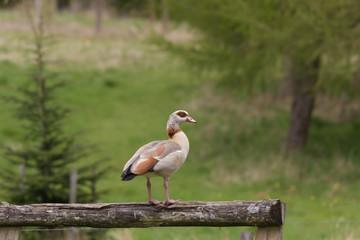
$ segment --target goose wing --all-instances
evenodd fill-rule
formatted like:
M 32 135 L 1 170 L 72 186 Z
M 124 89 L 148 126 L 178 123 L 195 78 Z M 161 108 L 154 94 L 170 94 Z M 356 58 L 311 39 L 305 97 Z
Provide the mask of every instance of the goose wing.
M 177 151 L 181 150 L 181 146 L 177 143 L 172 141 L 165 140 L 161 141 L 154 141 L 147 144 L 138 149 L 135 153 L 126 164 L 124 167 L 124 172 L 122 176 L 124 179 L 123 175 L 127 175 L 131 174 L 137 176 L 135 175 L 140 175 L 152 170 L 157 163 L 170 154 Z

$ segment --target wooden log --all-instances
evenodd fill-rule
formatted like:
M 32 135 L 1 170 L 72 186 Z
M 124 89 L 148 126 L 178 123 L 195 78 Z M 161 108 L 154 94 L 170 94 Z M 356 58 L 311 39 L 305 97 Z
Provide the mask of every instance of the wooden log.
M 265 227 L 259 227 L 256 236 L 256 240 L 280 240 L 282 239 L 283 229 L 283 225 L 279 226 Z M 285 203 L 281 203 L 282 222 L 284 222 L 285 218 L 286 205 Z
M 265 227 L 280 226 L 283 224 L 280 200 L 271 200 L 267 199 L 262 201 L 240 201 L 218 202 L 180 202 L 169 206 L 161 205 L 154 206 L 148 203 L 113 203 L 103 204 L 99 203 L 91 204 L 40 204 L 24 205 L 18 206 L 3 202 L 0 208 L 0 227 L 15 227 L 30 226 L 55 227 L 64 226 L 106 228 L 139 228 L 154 227 L 177 226 L 211 226 L 215 227 L 232 226 L 261 226 Z

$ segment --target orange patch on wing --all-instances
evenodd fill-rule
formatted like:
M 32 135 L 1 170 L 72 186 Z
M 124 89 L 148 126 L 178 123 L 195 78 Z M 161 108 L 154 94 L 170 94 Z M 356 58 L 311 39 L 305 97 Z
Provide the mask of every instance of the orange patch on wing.
M 135 174 L 140 175 L 145 173 L 152 169 L 158 162 L 160 160 L 156 159 L 155 158 L 155 157 L 159 157 L 165 149 L 165 148 L 164 144 L 158 146 L 157 150 L 153 153 L 151 157 L 137 165 L 133 171 L 131 171 Z
M 143 174 L 147 172 L 153 168 L 158 162 L 158 160 L 153 157 L 150 157 L 150 158 L 143 162 L 137 165 L 135 169 L 131 171 L 135 174 L 138 175 L 139 175 Z

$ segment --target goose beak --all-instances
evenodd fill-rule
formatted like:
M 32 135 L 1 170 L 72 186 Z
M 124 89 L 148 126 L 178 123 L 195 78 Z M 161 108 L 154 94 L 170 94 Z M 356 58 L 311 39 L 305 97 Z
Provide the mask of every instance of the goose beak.
M 193 119 L 190 117 L 190 116 L 186 118 L 186 122 L 197 123 L 197 121 Z

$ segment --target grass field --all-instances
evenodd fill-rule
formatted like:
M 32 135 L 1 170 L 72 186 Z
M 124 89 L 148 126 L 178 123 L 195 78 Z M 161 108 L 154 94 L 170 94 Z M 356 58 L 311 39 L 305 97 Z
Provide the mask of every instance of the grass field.
M 344 117 L 337 102 L 322 95 L 319 100 L 311 128 L 308 148 L 304 151 L 293 155 L 283 155 L 281 150 L 289 122 L 289 100 L 278 99 L 273 92 L 240 97 L 229 94 L 208 76 L 198 74 L 177 59 L 146 41 L 151 34 L 145 21 L 137 19 L 105 19 L 103 36 L 93 36 L 91 15 L 81 15 L 64 14 L 53 17 L 53 25 L 49 28 L 55 42 L 49 47 L 50 71 L 58 73 L 59 78 L 66 82 L 66 86 L 58 92 L 58 102 L 72 110 L 65 125 L 70 134 L 80 130 L 86 131 L 78 140 L 96 145 L 99 149 L 78 165 L 106 156 L 106 164 L 110 164 L 109 174 L 97 186 L 110 191 L 99 198 L 101 202 L 147 201 L 145 179 L 140 177 L 130 182 L 121 182 L 120 177 L 123 166 L 139 146 L 156 139 L 166 139 L 165 125 L 170 113 L 178 109 L 185 109 L 198 121 L 197 125 L 182 125 L 190 140 L 191 148 L 186 164 L 170 179 L 170 194 L 173 199 L 210 201 L 231 200 L 260 200 L 266 198 L 278 198 L 287 203 L 286 224 L 284 230 L 284 239 L 349 239 L 360 239 L 360 218 L 358 212 L 360 201 L 360 121 Z M 29 50 L 31 33 L 20 13 L 0 12 L 0 94 L 11 94 L 16 86 L 25 86 L 31 57 Z M 110 230 L 115 239 L 238 239 L 240 230 L 246 232 L 247 228 L 154 228 L 148 229 Z M 19 144 L 22 134 L 20 123 L 13 118 L 13 105 L 2 102 L 0 106 L 0 142 L 8 145 Z M 191 32 L 184 26 L 177 26 L 165 37 L 183 40 L 192 38 Z M 153 179 L 154 198 L 165 199 L 161 179 Z M 347 105 L 359 110 L 359 104 L 354 101 Z M 6 201 L 6 195 L 0 194 L 0 201 Z M 0 167 L 6 164 L 2 159 Z

